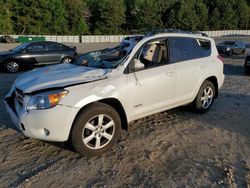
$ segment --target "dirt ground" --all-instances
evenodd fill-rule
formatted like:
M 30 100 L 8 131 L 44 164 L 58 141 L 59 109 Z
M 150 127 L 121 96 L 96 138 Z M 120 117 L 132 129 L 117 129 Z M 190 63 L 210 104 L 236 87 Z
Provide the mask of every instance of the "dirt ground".
M 250 76 L 245 76 L 243 66 L 244 56 L 238 56 L 225 59 L 225 82 L 211 110 L 205 114 L 196 114 L 186 107 L 182 107 L 144 118 L 130 124 L 130 131 L 122 133 L 121 137 L 113 149 L 101 156 L 89 158 L 80 156 L 62 143 L 50 143 L 28 138 L 12 129 L 12 125 L 4 108 L 3 99 L 17 76 L 22 73 L 12 74 L 0 73 L 0 187 L 117 187 L 245 187 L 250 188 Z M 90 47 L 83 46 L 80 50 L 84 51 Z M 0 50 L 11 47 L 1 45 Z

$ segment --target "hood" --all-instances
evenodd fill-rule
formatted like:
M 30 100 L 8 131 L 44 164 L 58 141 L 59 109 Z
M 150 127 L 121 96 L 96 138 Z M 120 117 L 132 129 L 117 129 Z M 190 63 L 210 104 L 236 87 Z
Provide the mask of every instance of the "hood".
M 55 65 L 37 69 L 23 74 L 16 79 L 15 83 L 15 87 L 23 91 L 23 93 L 32 93 L 32 92 L 45 89 L 63 87 L 81 83 L 85 83 L 106 78 L 111 71 L 110 69 L 99 69 L 70 64 L 58 64 L 60 65 Z
M 229 48 L 233 46 L 225 45 L 217 45 L 217 48 Z
M 2 51 L 4 52 L 0 52 L 0 56 L 9 55 L 14 53 L 14 51 Z

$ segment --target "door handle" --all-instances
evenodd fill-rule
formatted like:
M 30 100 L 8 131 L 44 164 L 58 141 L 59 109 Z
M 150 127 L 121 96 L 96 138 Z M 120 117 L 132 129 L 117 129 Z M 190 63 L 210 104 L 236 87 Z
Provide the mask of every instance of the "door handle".
M 175 73 L 174 72 L 170 72 L 166 74 L 168 75 L 167 76 L 171 77 L 174 76 Z

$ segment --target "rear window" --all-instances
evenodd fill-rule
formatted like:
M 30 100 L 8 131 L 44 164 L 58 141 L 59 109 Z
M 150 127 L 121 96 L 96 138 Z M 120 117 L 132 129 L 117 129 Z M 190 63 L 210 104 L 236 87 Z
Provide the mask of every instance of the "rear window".
M 227 45 L 232 46 L 236 43 L 232 41 L 227 41 L 223 43 L 225 44 L 223 45 Z
M 208 40 L 201 39 L 197 39 L 198 49 L 198 55 L 200 58 L 205 57 L 207 57 L 211 55 L 211 42 Z
M 170 57 L 170 61 L 173 62 L 188 61 L 186 60 L 196 59 L 197 57 L 195 42 L 195 39 L 191 38 L 170 38 L 169 40 L 171 48 Z

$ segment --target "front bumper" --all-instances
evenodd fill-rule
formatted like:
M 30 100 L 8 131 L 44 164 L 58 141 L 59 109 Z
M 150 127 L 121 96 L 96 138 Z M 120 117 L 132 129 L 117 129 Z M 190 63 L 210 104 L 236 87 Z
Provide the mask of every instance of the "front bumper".
M 230 51 L 225 48 L 217 48 L 219 54 L 228 54 L 229 52 Z
M 67 106 L 59 105 L 53 108 L 44 110 L 34 110 L 27 112 L 25 110 L 18 102 L 15 97 L 10 96 L 5 99 L 5 106 L 11 120 L 20 132 L 22 132 L 25 136 L 42 140 L 61 142 L 68 140 L 69 134 L 75 117 L 79 109 L 77 108 Z M 48 135 L 46 131 L 50 131 Z

